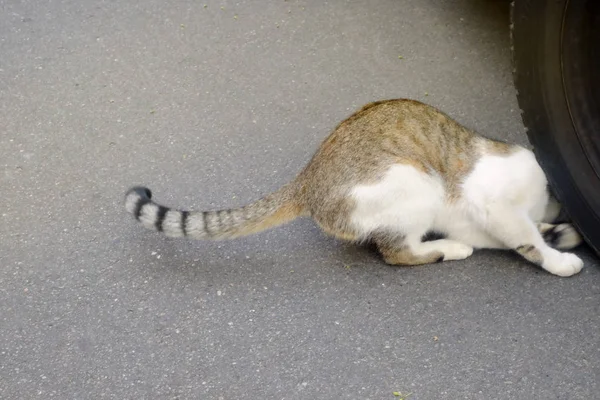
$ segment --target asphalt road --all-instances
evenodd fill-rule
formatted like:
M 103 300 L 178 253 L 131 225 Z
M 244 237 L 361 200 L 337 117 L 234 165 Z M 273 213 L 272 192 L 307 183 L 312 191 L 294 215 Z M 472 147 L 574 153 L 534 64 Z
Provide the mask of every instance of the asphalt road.
M 393 392 L 410 393 L 409 400 L 468 399 L 596 399 L 600 390 L 600 271 L 597 260 L 586 247 L 576 251 L 587 263 L 580 275 L 566 279 L 554 277 L 505 252 L 480 251 L 465 261 L 415 268 L 388 268 L 373 251 L 327 238 L 308 219 L 252 237 L 219 244 L 170 239 L 142 229 L 123 209 L 122 194 L 133 184 L 147 184 L 161 203 L 190 208 L 211 208 L 242 205 L 294 178 L 331 128 L 365 102 L 407 96 L 434 104 L 466 125 L 488 135 L 522 143 L 526 141 L 512 85 L 507 2 L 470 0 L 275 1 L 49 0 L 0 0 L 0 399 L 395 399 Z

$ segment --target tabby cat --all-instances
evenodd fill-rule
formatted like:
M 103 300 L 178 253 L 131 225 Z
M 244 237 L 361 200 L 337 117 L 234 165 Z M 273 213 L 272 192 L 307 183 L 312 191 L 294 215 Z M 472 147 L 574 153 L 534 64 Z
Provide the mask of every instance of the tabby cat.
M 464 127 L 434 107 L 413 100 L 396 99 L 370 103 L 339 124 L 322 144 L 308 165 L 291 183 L 253 203 L 240 208 L 200 212 L 178 211 L 153 203 L 149 189 L 135 186 L 126 193 L 125 206 L 145 227 L 162 232 L 168 236 L 218 240 L 234 238 L 258 232 L 303 216 L 310 216 L 326 233 L 345 240 L 374 243 L 387 263 L 394 265 L 416 265 L 468 258 L 475 248 L 511 249 L 554 275 L 571 276 L 583 268 L 583 261 L 574 254 L 559 251 L 573 248 L 581 243 L 581 238 L 571 224 L 551 224 L 559 214 L 560 206 L 549 193 L 546 178 L 533 153 L 522 147 L 484 138 Z M 443 235 L 440 240 L 424 240 L 425 236 L 433 231 Z

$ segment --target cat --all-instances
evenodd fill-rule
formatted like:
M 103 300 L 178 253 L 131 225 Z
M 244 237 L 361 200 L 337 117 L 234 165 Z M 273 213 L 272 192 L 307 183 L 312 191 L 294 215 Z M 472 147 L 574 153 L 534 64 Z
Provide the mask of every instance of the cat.
M 558 251 L 574 248 L 583 241 L 571 223 L 552 224 L 562 208 L 549 192 L 547 180 L 533 153 L 523 147 L 485 138 L 468 129 L 432 106 L 411 99 L 393 99 L 368 104 L 339 124 L 319 148 L 307 166 L 291 183 L 253 203 L 240 208 L 200 212 L 178 211 L 153 203 L 150 189 L 133 186 L 125 196 L 125 208 L 147 228 L 153 229 L 172 237 L 186 237 L 196 239 L 230 239 L 259 232 L 302 216 L 310 216 L 326 233 L 343 240 L 374 243 L 388 264 L 410 266 L 468 258 L 476 248 L 510 249 L 552 274 L 565 277 L 579 273 L 584 262 L 574 254 Z M 423 240 L 432 231 L 443 235 L 440 240 Z

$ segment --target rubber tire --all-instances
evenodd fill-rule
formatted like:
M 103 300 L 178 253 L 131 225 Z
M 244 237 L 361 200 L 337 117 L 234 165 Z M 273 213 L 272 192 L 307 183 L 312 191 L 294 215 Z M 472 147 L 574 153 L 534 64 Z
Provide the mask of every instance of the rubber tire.
M 538 161 L 547 175 L 551 188 L 588 244 L 600 255 L 600 182 L 598 160 L 590 151 L 600 149 L 600 113 L 594 102 L 598 97 L 592 93 L 590 98 L 585 98 L 584 92 L 593 90 L 598 93 L 599 87 L 573 92 L 582 85 L 590 86 L 591 82 L 575 82 L 583 79 L 573 75 L 573 65 L 567 57 L 572 53 L 573 36 L 578 36 L 578 40 L 584 40 L 573 22 L 578 18 L 590 18 L 587 14 L 575 15 L 573 13 L 586 13 L 585 0 L 516 0 L 511 4 L 511 36 L 513 55 L 514 77 L 524 124 Z M 591 6 L 596 12 L 600 7 Z M 570 43 L 570 47 L 563 44 Z

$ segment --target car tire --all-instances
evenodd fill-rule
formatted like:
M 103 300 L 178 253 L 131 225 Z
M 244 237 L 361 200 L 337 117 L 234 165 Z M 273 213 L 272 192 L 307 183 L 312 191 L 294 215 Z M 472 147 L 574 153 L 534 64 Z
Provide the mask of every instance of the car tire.
M 515 84 L 518 94 L 518 101 L 528 136 L 538 160 L 547 175 L 551 188 L 588 244 L 600 255 L 600 2 L 596 0 L 515 0 L 511 7 L 511 35 Z

